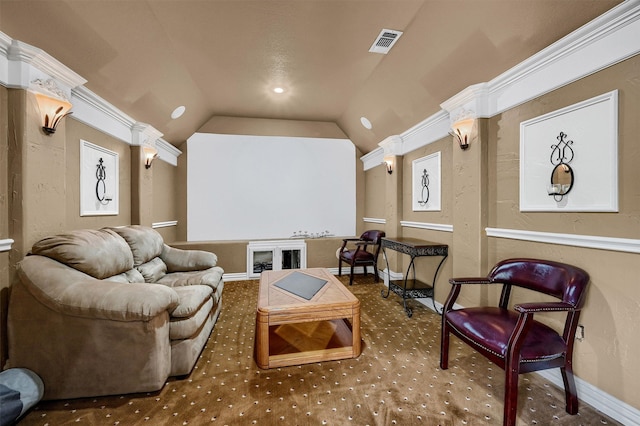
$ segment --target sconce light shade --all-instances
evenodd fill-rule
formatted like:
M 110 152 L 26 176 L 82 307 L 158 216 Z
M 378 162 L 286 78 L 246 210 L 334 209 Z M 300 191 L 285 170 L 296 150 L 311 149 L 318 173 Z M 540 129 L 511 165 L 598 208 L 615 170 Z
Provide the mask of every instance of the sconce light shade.
M 71 113 L 72 104 L 65 100 L 51 97 L 41 93 L 35 93 L 36 99 L 37 100 L 41 116 L 42 130 L 48 135 L 55 133 L 57 126 L 62 119 L 63 118 Z
M 154 160 L 158 155 L 158 153 L 156 149 L 152 147 L 143 147 L 144 155 L 144 160 L 145 168 L 147 169 L 151 168 L 152 163 Z
M 456 122 L 453 124 L 453 128 L 450 134 L 457 138 L 459 145 L 462 150 L 466 150 L 469 146 L 469 140 L 470 136 L 473 126 L 474 122 L 474 118 L 467 118 Z

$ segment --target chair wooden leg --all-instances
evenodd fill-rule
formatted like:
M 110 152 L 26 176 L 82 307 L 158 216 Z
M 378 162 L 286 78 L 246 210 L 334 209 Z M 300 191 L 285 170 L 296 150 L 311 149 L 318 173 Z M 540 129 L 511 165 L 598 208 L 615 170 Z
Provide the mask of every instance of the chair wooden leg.
M 339 274 L 337 275 L 341 276 L 342 274 L 341 275 L 342 265 L 342 261 L 340 258 L 339 263 Z
M 379 282 L 379 274 L 378 270 L 377 265 L 373 265 L 374 275 L 374 280 L 376 283 Z
M 350 278 L 349 285 L 351 285 L 353 284 L 354 270 L 354 264 L 351 264 L 350 273 Z
M 445 325 L 444 316 L 443 317 L 443 324 L 441 330 L 441 341 L 440 364 L 440 368 L 444 370 L 448 369 L 449 348 L 449 344 L 450 338 L 449 329 L 447 325 Z
M 561 372 L 564 384 L 566 401 L 566 412 L 572 415 L 578 414 L 578 402 L 577 391 L 575 383 L 574 376 L 572 370 L 570 366 L 566 366 L 561 368 Z
M 518 385 L 518 371 L 517 366 L 511 367 L 508 362 L 505 369 L 506 376 L 505 381 L 504 419 L 502 424 L 505 426 L 515 426 L 516 423 L 517 413 Z

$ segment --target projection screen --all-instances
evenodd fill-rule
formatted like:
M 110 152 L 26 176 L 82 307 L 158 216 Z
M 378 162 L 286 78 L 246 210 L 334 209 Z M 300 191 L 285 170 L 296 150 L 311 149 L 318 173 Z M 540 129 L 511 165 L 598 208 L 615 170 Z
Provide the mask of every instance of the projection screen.
M 291 238 L 295 233 L 319 234 L 327 232 L 339 236 L 351 236 L 355 234 L 356 168 L 355 148 L 350 140 L 345 139 L 228 135 L 196 133 L 187 140 L 187 235 L 189 241 L 250 240 Z

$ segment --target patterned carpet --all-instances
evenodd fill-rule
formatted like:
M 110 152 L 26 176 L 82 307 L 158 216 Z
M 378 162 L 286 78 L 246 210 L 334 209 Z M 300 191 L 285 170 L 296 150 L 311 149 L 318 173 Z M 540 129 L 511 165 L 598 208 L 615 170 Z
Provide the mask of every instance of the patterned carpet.
M 204 424 L 237 425 L 478 425 L 502 423 L 504 373 L 452 336 L 450 370 L 439 370 L 440 316 L 412 300 L 413 317 L 408 319 L 402 307 L 401 299 L 392 293 L 387 300 L 380 296 L 381 284 L 375 284 L 370 277 L 357 277 L 351 290 L 361 300 L 363 352 L 357 359 L 319 363 L 268 370 L 259 370 L 253 359 L 253 348 L 258 281 L 227 282 L 225 286 L 222 313 L 194 370 L 187 378 L 171 378 L 161 391 L 153 393 L 59 401 L 41 402 L 21 421 L 19 425 L 199 425 Z M 570 416 L 564 411 L 564 392 L 535 374 L 520 376 L 518 425 L 619 425 L 583 402 L 578 415 Z M 342 276 L 342 282 L 348 283 L 348 277 Z

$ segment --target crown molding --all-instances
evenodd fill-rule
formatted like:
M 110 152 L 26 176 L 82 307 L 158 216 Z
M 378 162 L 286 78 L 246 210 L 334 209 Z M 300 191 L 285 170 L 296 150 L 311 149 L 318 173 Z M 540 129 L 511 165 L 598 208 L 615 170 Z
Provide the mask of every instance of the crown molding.
M 627 0 L 488 82 L 480 83 L 468 87 L 442 103 L 441 110 L 400 135 L 403 141 L 402 152 L 406 153 L 427 145 L 447 135 L 450 129 L 450 121 L 464 111 L 478 118 L 490 118 L 502 112 L 636 55 L 640 52 L 640 5 L 640 0 Z M 367 170 L 376 165 L 372 159 L 380 155 L 377 149 L 361 158 Z M 450 118 L 445 130 L 443 115 Z M 416 137 L 419 132 L 429 136 L 423 139 Z
M 384 149 L 381 147 L 379 147 L 359 158 L 363 163 L 364 172 L 365 171 L 369 170 L 377 166 L 381 165 L 384 159 Z
M 85 87 L 86 80 L 41 49 L 12 38 L 0 31 L 0 83 L 6 87 L 29 90 L 40 82 L 51 80 L 61 92 L 73 105 L 73 114 L 72 118 L 130 145 L 136 144 L 137 121 Z M 159 138 L 163 135 L 154 129 L 160 159 L 173 165 L 177 165 L 177 158 L 182 152 L 176 148 L 172 148 L 170 144 Z

